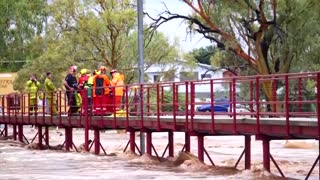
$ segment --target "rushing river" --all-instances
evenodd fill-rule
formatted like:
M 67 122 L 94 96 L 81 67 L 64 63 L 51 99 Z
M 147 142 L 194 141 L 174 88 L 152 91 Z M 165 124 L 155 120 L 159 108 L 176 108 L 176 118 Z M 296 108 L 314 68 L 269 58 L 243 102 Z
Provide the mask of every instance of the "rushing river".
M 106 149 L 108 156 L 97 156 L 90 153 L 67 152 L 54 150 L 34 150 L 12 140 L 0 140 L 0 179 L 51 179 L 55 180 L 64 179 L 133 179 L 216 179 L 220 180 L 231 179 L 281 179 L 274 165 L 271 163 L 272 175 L 262 170 L 262 148 L 261 141 L 256 141 L 252 136 L 252 166 L 251 170 L 244 170 L 244 160 L 241 161 L 237 169 L 232 168 L 243 150 L 244 137 L 240 136 L 229 136 L 205 137 L 205 147 L 213 160 L 217 167 L 209 166 L 209 160 L 205 159 L 206 165 L 199 162 L 196 157 L 191 154 L 179 153 L 183 146 L 184 140 L 184 133 L 174 133 L 175 154 L 175 158 L 169 158 L 163 159 L 160 163 L 156 158 L 145 155 L 138 156 L 130 152 L 122 152 L 129 138 L 127 133 L 119 133 L 115 131 L 101 132 L 101 139 L 103 147 Z M 271 141 L 271 153 L 276 160 L 286 176 L 298 179 L 304 179 L 316 158 L 319 150 L 316 141 L 291 141 L 285 145 L 285 141 Z M 162 154 L 167 144 L 167 133 L 152 133 L 153 143 L 159 154 Z M 56 130 L 52 129 L 50 132 L 50 145 L 55 145 L 62 144 L 64 140 L 64 133 L 63 129 Z M 78 147 L 83 143 L 84 133 L 82 130 L 74 130 L 74 142 Z M 24 130 L 25 135 L 30 141 L 37 132 L 31 128 L 26 126 Z M 197 142 L 195 137 L 191 137 L 191 152 L 197 155 Z M 310 179 L 319 179 L 319 164 L 314 170 Z M 138 133 L 136 139 L 139 146 Z M 93 132 L 89 135 L 93 138 Z

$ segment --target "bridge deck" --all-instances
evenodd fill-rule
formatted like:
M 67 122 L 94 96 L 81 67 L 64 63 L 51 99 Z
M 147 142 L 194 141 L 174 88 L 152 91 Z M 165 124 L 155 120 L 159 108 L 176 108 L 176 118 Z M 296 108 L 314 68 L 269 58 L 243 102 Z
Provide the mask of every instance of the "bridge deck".
M 125 129 L 132 128 L 137 130 L 144 129 L 142 130 L 160 131 L 171 130 L 175 131 L 201 133 L 209 135 L 221 135 L 244 134 L 252 135 L 265 134 L 281 138 L 283 137 L 290 138 L 318 138 L 318 122 L 317 118 L 291 117 L 289 120 L 289 125 L 287 125 L 286 118 L 280 117 L 259 118 L 259 123 L 255 117 L 245 116 L 239 115 L 235 118 L 225 115 L 216 115 L 213 122 L 212 116 L 204 115 L 186 116 L 173 116 L 169 115 L 165 116 L 143 116 L 143 122 L 139 116 L 118 117 L 112 116 L 89 116 L 86 122 L 86 117 L 84 116 L 68 116 L 64 115 L 58 116 L 53 116 L 38 114 L 38 116 L 18 115 L 8 115 L 0 116 L 0 123 L 15 124 L 33 124 L 51 126 L 76 127 L 81 128 L 85 127 L 87 122 L 89 128 L 92 129 L 96 128 L 103 129 Z M 288 128 L 290 132 L 286 132 Z

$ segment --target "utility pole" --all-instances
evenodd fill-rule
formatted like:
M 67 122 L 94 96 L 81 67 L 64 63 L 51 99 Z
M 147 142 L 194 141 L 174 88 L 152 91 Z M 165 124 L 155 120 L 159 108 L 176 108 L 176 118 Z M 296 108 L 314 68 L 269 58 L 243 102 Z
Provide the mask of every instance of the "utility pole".
M 142 84 L 144 83 L 144 47 L 143 28 L 143 0 L 137 0 L 138 2 L 137 6 L 138 20 L 138 45 L 139 63 L 139 83 Z M 140 149 L 142 154 L 146 153 L 145 152 L 145 136 L 144 132 L 140 132 Z M 140 104 L 141 102 L 140 107 L 141 108 L 140 115 L 142 119 L 143 117 L 143 89 L 140 89 Z

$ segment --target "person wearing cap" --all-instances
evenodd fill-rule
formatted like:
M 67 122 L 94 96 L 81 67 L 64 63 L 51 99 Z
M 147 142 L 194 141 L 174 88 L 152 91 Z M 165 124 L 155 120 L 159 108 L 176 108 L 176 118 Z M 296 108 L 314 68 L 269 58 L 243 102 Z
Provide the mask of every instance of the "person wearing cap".
M 52 81 L 52 74 L 51 72 L 47 72 L 46 75 L 45 84 L 44 82 L 45 90 L 45 96 L 47 101 L 47 105 L 49 109 L 50 114 L 53 115 L 57 115 L 57 99 L 55 95 L 56 89 Z
M 110 73 L 112 77 L 111 84 L 114 97 L 115 98 L 113 103 L 115 103 L 115 111 L 119 111 L 120 110 L 121 102 L 124 92 L 123 93 L 124 83 L 123 78 L 120 73 L 117 72 L 117 70 L 113 69 L 110 72 Z
M 40 85 L 40 84 L 37 80 L 35 74 L 32 74 L 30 78 L 31 79 L 26 82 L 26 87 L 27 91 L 29 94 L 29 110 L 31 114 L 32 114 L 37 111 L 37 93 L 39 89 Z
M 109 95 L 109 91 L 110 81 L 107 75 L 106 74 L 106 67 L 102 66 L 101 66 L 94 77 L 93 82 L 93 94 L 94 108 L 97 114 L 98 113 L 99 115 L 99 111 L 100 109 L 100 113 L 105 114 L 107 110 L 107 99 Z
M 84 89 L 87 85 L 89 77 L 87 73 L 88 70 L 86 69 L 81 69 L 80 71 L 80 75 L 78 85 L 78 89 L 80 90 L 80 94 L 82 99 L 85 99 Z
M 69 106 L 68 114 L 78 113 L 78 108 L 76 104 L 76 99 L 75 95 L 78 85 L 77 79 L 76 76 L 77 70 L 77 66 L 70 66 L 69 68 L 69 72 L 65 78 L 63 83 L 66 89 L 66 94 L 68 99 L 68 103 L 70 107 Z

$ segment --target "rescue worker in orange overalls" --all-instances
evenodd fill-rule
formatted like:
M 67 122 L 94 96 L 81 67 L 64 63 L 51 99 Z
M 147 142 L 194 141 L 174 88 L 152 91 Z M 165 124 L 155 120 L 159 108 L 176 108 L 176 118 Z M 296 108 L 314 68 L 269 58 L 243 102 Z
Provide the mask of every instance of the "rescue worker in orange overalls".
M 106 114 L 107 110 L 107 100 L 109 96 L 110 81 L 107 75 L 106 74 L 106 68 L 105 66 L 101 66 L 99 69 L 99 70 L 94 77 L 93 82 L 93 96 L 94 108 L 95 114 Z
M 121 102 L 124 92 L 123 90 L 124 86 L 124 80 L 120 73 L 117 72 L 117 70 L 113 69 L 110 72 L 110 73 L 112 77 L 111 84 L 114 98 L 113 102 L 115 105 L 115 111 L 119 111 L 121 106 Z

